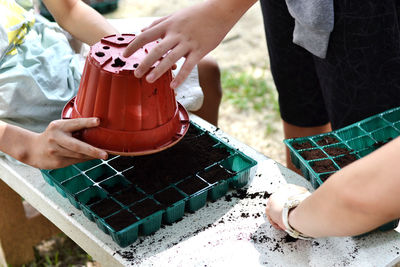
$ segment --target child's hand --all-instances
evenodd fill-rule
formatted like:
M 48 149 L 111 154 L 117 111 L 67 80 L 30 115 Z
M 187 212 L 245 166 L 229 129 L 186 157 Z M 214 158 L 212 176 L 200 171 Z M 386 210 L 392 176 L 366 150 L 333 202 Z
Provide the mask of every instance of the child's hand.
M 81 162 L 95 158 L 106 159 L 108 155 L 105 151 L 94 147 L 77 139 L 72 137 L 73 132 L 84 129 L 98 126 L 100 122 L 98 118 L 83 118 L 79 119 L 59 120 L 51 122 L 45 131 L 40 134 L 33 133 L 30 137 L 30 144 L 27 153 L 26 160 L 21 160 L 25 163 L 38 168 L 45 169 L 51 169 L 64 167 L 73 164 Z
M 152 65 L 163 56 L 166 55 L 161 61 L 159 65 L 147 74 L 146 78 L 148 82 L 153 82 L 174 65 L 181 58 L 185 56 L 186 60 L 178 74 L 171 83 L 172 88 L 178 87 L 186 78 L 190 73 L 193 68 L 205 55 L 219 44 L 236 21 L 232 21 L 230 13 L 226 11 L 224 6 L 216 1 L 207 1 L 188 8 L 184 9 L 173 14 L 155 21 L 142 32 L 125 50 L 124 56 L 128 57 L 145 44 L 158 39 L 163 38 L 157 46 L 153 48 L 135 71 L 135 76 L 139 78 L 143 77 L 149 70 Z
M 282 219 L 282 213 L 284 205 L 288 198 L 295 195 L 304 193 L 308 191 L 306 188 L 302 187 L 292 184 L 287 184 L 271 195 L 268 200 L 266 208 L 266 214 L 268 219 L 272 226 L 278 229 L 284 230 L 285 228 Z

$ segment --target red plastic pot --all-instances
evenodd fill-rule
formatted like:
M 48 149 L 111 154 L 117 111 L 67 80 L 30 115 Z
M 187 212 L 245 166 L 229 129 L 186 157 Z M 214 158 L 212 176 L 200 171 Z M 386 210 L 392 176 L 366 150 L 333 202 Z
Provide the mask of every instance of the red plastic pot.
M 92 46 L 87 58 L 77 97 L 69 101 L 63 110 L 62 117 L 66 119 L 72 118 L 95 117 L 100 118 L 101 122 L 99 127 L 84 130 L 79 133 L 80 139 L 96 147 L 102 148 L 112 154 L 127 155 L 141 155 L 154 153 L 167 148 L 177 143 L 185 134 L 189 126 L 189 119 L 186 109 L 175 100 L 175 92 L 170 87 L 172 76 L 171 69 L 152 84 L 143 79 L 136 78 L 133 74 L 138 65 L 145 56 L 158 42 L 153 42 L 146 45 L 128 58 L 124 58 L 122 54 L 126 46 L 135 38 L 135 34 L 123 34 L 104 37 L 101 41 Z

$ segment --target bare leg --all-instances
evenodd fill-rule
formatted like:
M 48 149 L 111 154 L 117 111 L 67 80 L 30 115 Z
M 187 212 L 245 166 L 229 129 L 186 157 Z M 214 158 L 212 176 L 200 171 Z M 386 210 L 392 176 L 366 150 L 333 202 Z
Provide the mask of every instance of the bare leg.
M 330 123 L 325 124 L 325 125 L 313 127 L 299 127 L 292 124 L 286 123 L 288 122 L 283 121 L 283 125 L 284 137 L 286 139 L 314 135 L 328 132 L 332 131 Z M 286 164 L 288 168 L 300 174 L 300 170 L 295 167 L 292 163 L 290 157 L 289 149 L 286 146 Z
M 220 71 L 217 62 L 213 59 L 211 57 L 207 56 L 200 61 L 198 65 L 199 82 L 204 94 L 204 101 L 202 107 L 198 111 L 192 112 L 212 124 L 217 126 L 218 122 L 218 118 L 219 108 L 221 102 L 222 96 L 222 92 L 220 76 Z

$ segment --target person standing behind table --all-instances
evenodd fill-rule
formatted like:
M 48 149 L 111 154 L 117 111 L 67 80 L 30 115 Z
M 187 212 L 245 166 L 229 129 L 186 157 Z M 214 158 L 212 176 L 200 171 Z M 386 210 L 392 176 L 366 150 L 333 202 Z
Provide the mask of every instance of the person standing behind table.
M 318 134 L 341 128 L 376 114 L 400 105 L 400 81 L 398 74 L 400 70 L 400 30 L 398 26 L 400 21 L 400 2 L 393 0 L 376 1 L 372 0 L 361 1 L 331 0 L 306 0 L 286 1 L 260 0 L 262 10 L 272 72 L 279 95 L 280 110 L 283 121 L 285 138 L 293 138 Z M 289 154 L 287 149 L 287 166 L 294 170 L 296 169 L 291 163 Z
M 322 110 L 324 115 L 309 126 L 313 128 L 322 123 L 321 131 L 330 130 L 330 121 L 333 129 L 343 126 L 378 112 L 400 104 L 399 83 L 397 72 L 399 68 L 399 33 L 397 9 L 400 4 L 393 0 L 375 1 L 331 1 L 327 0 L 291 1 L 287 0 L 287 4 L 291 13 L 296 19 L 300 32 L 295 32 L 295 40 L 319 57 L 308 54 L 306 63 L 299 61 L 299 67 L 311 71 L 310 76 L 318 76 L 311 83 L 321 86 L 321 96 L 326 105 Z M 397 160 L 400 156 L 400 138 L 396 138 L 373 153 L 347 166 L 333 175 L 318 189 L 310 196 L 305 189 L 289 185 L 272 195 L 268 202 L 266 212 L 271 224 L 292 234 L 306 237 L 356 235 L 373 229 L 400 216 L 400 171 L 397 167 Z M 186 61 L 180 72 L 171 83 L 172 88 L 181 83 L 198 60 L 217 46 L 235 23 L 255 1 L 229 0 L 208 0 L 158 20 L 144 30 L 142 34 L 128 46 L 124 54 L 128 56 L 149 41 L 161 38 L 160 48 L 149 53 L 136 72 L 137 77 L 142 77 L 154 62 L 167 52 L 169 53 L 156 68 L 146 75 L 147 81 L 152 82 L 182 56 L 186 56 Z M 283 8 L 280 12 L 288 12 L 282 1 L 264 2 L 264 9 Z M 276 26 L 271 31 L 277 31 L 281 24 L 275 24 L 278 19 L 264 13 L 267 27 L 271 23 Z M 288 21 L 287 15 L 283 20 L 282 31 L 289 31 L 295 20 Z M 285 48 L 287 41 L 281 45 L 296 57 L 290 62 L 301 59 L 305 55 L 297 55 L 293 48 Z M 292 93 L 293 101 L 303 92 L 300 88 Z M 279 37 L 271 33 L 266 38 L 278 38 L 269 42 L 279 41 Z M 283 213 L 284 203 L 294 205 Z M 296 206 L 290 202 L 291 197 L 301 203 Z M 312 37 L 321 26 L 323 31 Z M 309 128 L 301 124 L 298 128 Z M 302 34 L 301 30 L 310 30 Z M 282 64 L 288 62 L 286 57 Z M 300 114 L 304 110 L 296 110 Z M 302 130 L 294 128 L 294 132 Z M 306 118 L 308 124 L 312 121 Z
M 280 108 L 284 127 L 285 138 L 297 137 L 321 133 L 340 128 L 369 116 L 400 105 L 400 81 L 398 77 L 400 45 L 397 8 L 400 4 L 393 0 L 352 2 L 341 0 L 308 0 L 288 1 L 261 0 L 273 76 L 279 93 Z M 134 74 L 141 78 L 159 57 L 168 52 L 161 64 L 145 76 L 151 83 L 181 57 L 186 57 L 184 66 L 171 84 L 172 88 L 178 86 L 188 74 L 193 66 L 205 55 L 219 44 L 227 33 L 239 19 L 256 1 L 224 0 L 208 0 L 155 21 L 125 50 L 126 57 L 148 42 L 162 37 L 160 48 L 151 52 Z M 287 154 L 287 166 L 295 170 L 290 160 Z

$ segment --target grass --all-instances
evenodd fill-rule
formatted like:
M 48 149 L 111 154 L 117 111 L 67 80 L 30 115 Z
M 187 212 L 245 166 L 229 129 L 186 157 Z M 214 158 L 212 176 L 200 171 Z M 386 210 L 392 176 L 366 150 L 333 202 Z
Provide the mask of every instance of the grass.
M 82 266 L 87 266 L 87 263 L 93 262 L 93 260 L 90 256 L 68 237 L 64 234 L 59 234 L 54 237 L 48 240 L 44 241 L 39 245 L 34 248 L 35 260 L 29 263 L 21 266 L 24 267 L 59 267 Z M 10 265 L 8 267 L 16 267 Z
M 224 91 L 224 95 L 223 100 L 231 102 L 234 105 L 241 110 L 250 109 L 254 109 L 255 111 L 262 112 L 266 110 L 271 110 L 278 114 L 279 112 L 279 105 L 276 91 L 273 86 L 268 83 L 266 76 L 267 71 L 262 69 L 262 75 L 256 74 L 256 71 L 235 72 L 226 70 L 222 72 L 222 87 Z
M 265 69 L 258 70 L 244 71 L 240 71 L 226 70 L 222 72 L 222 86 L 224 94 L 223 97 L 223 101 L 228 101 L 241 111 L 246 110 L 253 110 L 262 114 L 267 122 L 275 121 L 279 119 L 279 111 L 278 94 L 273 84 L 272 79 L 268 80 L 267 75 L 268 71 Z M 267 123 L 266 135 L 275 132 L 270 123 Z

